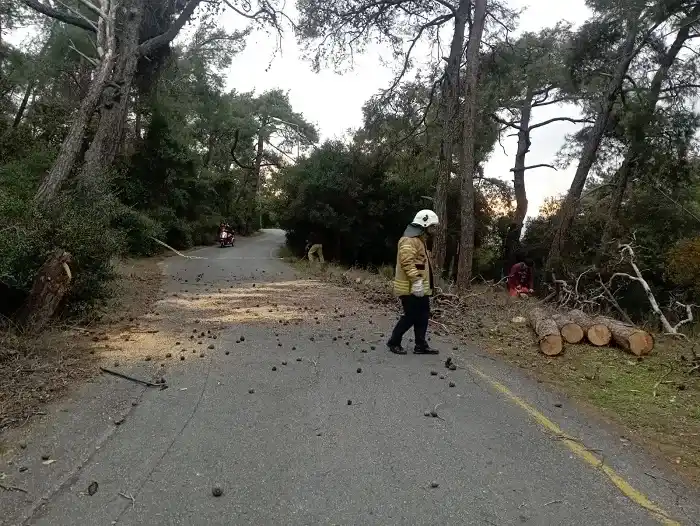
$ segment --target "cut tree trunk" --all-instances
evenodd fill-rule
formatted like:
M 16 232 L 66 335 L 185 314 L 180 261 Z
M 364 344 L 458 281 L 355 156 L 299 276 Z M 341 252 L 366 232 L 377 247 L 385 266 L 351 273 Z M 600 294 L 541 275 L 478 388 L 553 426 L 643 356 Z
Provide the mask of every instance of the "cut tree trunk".
M 449 55 L 446 66 L 440 105 L 442 131 L 437 168 L 437 182 L 433 205 L 434 210 L 438 216 L 439 222 L 433 242 L 433 250 L 437 272 L 443 271 L 447 249 L 447 199 L 449 183 L 453 167 L 453 155 L 454 145 L 457 141 L 459 119 L 457 117 L 460 91 L 459 86 L 459 71 L 463 50 L 463 41 L 471 3 L 469 0 L 460 0 L 455 16 L 455 23 Z
M 70 288 L 72 277 L 70 266 L 73 257 L 67 252 L 61 249 L 56 249 L 40 269 L 35 279 L 29 295 L 18 315 L 18 320 L 21 325 L 31 330 L 41 330 L 52 318 Z
M 478 77 L 480 62 L 479 51 L 485 24 L 487 0 L 474 0 L 473 20 L 470 30 L 466 54 L 464 107 L 463 116 L 463 132 L 462 151 L 460 157 L 461 166 L 460 195 L 460 247 L 457 278 L 456 282 L 458 291 L 463 292 L 470 288 L 474 250 L 475 220 L 474 207 L 475 200 L 474 175 L 476 167 L 475 154 Z
M 581 326 L 573 321 L 570 317 L 562 314 L 556 314 L 552 317 L 557 325 L 564 340 L 568 343 L 574 344 L 580 342 L 585 336 L 584 332 Z
M 539 348 L 545 355 L 552 356 L 560 354 L 563 349 L 563 344 L 561 335 L 557 324 L 552 318 L 548 317 L 542 309 L 534 308 L 528 314 L 529 322 L 538 337 Z
M 596 346 L 605 346 L 610 343 L 612 336 L 611 332 L 607 325 L 599 318 L 592 318 L 576 308 L 569 312 L 567 316 L 575 323 L 581 327 L 590 343 Z
M 614 340 L 620 347 L 636 356 L 643 356 L 649 354 L 653 350 L 654 344 L 654 339 L 651 334 L 643 330 L 611 318 L 599 317 L 598 320 L 606 323 L 612 334 Z

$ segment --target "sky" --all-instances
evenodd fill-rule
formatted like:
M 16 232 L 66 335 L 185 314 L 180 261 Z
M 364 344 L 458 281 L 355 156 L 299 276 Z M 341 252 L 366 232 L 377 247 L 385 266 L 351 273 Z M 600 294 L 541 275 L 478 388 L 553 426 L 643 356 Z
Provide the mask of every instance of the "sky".
M 391 84 L 394 72 L 392 68 L 382 63 L 381 56 L 387 56 L 387 50 L 380 45 L 369 45 L 365 54 L 356 57 L 353 69 L 340 74 L 327 70 L 314 74 L 309 63 L 302 59 L 299 49 L 291 32 L 283 38 L 282 53 L 275 56 L 276 41 L 274 37 L 263 31 L 257 31 L 250 35 L 245 50 L 234 57 L 231 67 L 226 71 L 227 87 L 239 91 L 254 91 L 258 94 L 275 87 L 287 91 L 293 108 L 318 127 L 322 139 L 347 137 L 348 130 L 358 128 L 362 123 L 362 106 L 371 97 Z M 559 21 L 565 20 L 576 25 L 581 23 L 590 15 L 583 0 L 509 0 L 509 6 L 514 9 L 525 9 L 519 20 L 518 31 L 537 31 L 542 28 L 554 26 Z M 559 195 L 568 189 L 575 169 L 575 165 L 559 172 L 545 167 L 526 171 L 526 187 L 529 203 L 528 216 L 535 216 L 547 197 Z M 567 134 L 577 130 L 579 125 L 566 122 L 556 122 L 531 132 L 532 145 L 525 164 L 552 163 Z M 485 167 L 485 176 L 510 179 L 517 143 L 515 136 L 502 139 L 503 150 L 497 143 Z M 535 123 L 557 116 L 576 116 L 576 109 L 571 107 L 545 106 L 534 110 L 531 122 Z M 222 16 L 222 26 L 228 29 L 244 28 L 244 18 L 230 12 Z M 18 32 L 8 40 L 18 45 L 32 36 Z
M 263 32 L 252 34 L 244 51 L 235 57 L 227 75 L 228 87 L 241 91 L 255 90 L 257 94 L 274 87 L 288 91 L 292 107 L 319 128 L 322 139 L 346 136 L 347 129 L 358 128 L 362 123 L 362 105 L 372 96 L 391 85 L 394 71 L 382 64 L 381 57 L 387 51 L 378 45 L 371 45 L 365 54 L 356 58 L 353 70 L 340 75 L 328 70 L 316 74 L 302 58 L 292 35 L 283 39 L 283 54 L 270 62 L 275 48 L 275 40 Z M 509 0 L 509 6 L 515 9 L 526 8 L 520 18 L 518 31 L 536 31 L 565 20 L 576 25 L 581 23 L 590 15 L 583 0 Z M 566 192 L 573 177 L 575 165 L 565 170 L 555 171 L 546 167 L 526 171 L 526 187 L 529 203 L 528 216 L 535 216 L 546 198 Z M 556 122 L 531 132 L 532 147 L 527 157 L 526 165 L 552 163 L 567 134 L 579 129 L 579 125 L 566 122 Z M 515 136 L 501 140 L 505 151 L 497 144 L 485 168 L 485 176 L 510 179 L 517 143 Z M 532 123 L 559 116 L 576 116 L 575 108 L 551 106 L 534 109 Z M 236 15 L 229 15 L 223 24 L 237 25 Z

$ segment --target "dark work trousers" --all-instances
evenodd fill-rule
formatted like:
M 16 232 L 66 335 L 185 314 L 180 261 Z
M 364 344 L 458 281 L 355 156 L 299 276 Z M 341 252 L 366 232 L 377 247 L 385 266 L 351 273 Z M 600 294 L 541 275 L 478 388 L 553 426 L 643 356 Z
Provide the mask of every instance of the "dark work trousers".
M 430 312 L 430 303 L 429 296 L 419 297 L 412 295 L 400 296 L 404 313 L 398 321 L 394 329 L 388 342 L 389 346 L 400 346 L 404 334 L 412 327 L 414 328 L 415 344 L 415 348 L 427 348 L 426 334 L 429 322 Z

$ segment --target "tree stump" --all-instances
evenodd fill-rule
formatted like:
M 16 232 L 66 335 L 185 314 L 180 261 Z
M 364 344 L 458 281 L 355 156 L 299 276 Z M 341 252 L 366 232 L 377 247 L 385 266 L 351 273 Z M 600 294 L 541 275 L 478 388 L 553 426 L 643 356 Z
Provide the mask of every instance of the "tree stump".
M 28 297 L 18 314 L 18 322 L 23 326 L 31 330 L 41 330 L 53 316 L 70 288 L 72 277 L 69 265 L 72 261 L 72 256 L 67 252 L 61 249 L 56 249 L 41 267 L 35 279 Z
M 583 312 L 575 308 L 568 313 L 568 317 L 582 328 L 585 333 L 588 340 L 593 346 L 605 346 L 610 343 L 612 336 L 611 332 L 606 323 L 599 318 L 592 318 Z
M 540 350 L 546 355 L 553 356 L 560 354 L 563 349 L 563 345 L 562 338 L 556 323 L 552 318 L 548 317 L 542 309 L 534 308 L 528 312 L 529 323 L 537 335 Z
M 598 320 L 605 323 L 611 332 L 614 340 L 620 347 L 636 356 L 641 356 L 649 354 L 653 350 L 654 344 L 654 338 L 650 333 L 638 328 L 611 318 L 603 317 L 599 317 Z
M 575 344 L 581 342 L 585 335 L 582 327 L 567 316 L 562 314 L 555 314 L 552 318 L 556 323 L 564 340 L 568 343 Z

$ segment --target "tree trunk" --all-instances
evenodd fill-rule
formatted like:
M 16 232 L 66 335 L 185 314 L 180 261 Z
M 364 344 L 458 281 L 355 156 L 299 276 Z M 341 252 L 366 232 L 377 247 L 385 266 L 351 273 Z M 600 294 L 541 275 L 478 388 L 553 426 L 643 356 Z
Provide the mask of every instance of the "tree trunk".
M 591 168 L 597 157 L 597 152 L 608 122 L 614 103 L 630 64 L 636 54 L 635 47 L 635 42 L 639 32 L 640 24 L 639 15 L 631 21 L 626 40 L 621 47 L 619 62 L 605 92 L 601 105 L 588 139 L 583 149 L 579 163 L 569 190 L 558 214 L 558 226 L 551 245 L 546 264 L 547 270 L 554 270 L 561 266 L 561 256 L 563 245 L 576 213 L 581 195 Z
M 210 166 L 213 154 L 213 151 L 216 143 L 215 140 L 215 136 L 213 132 L 210 132 L 208 137 L 207 146 L 207 150 L 203 162 L 203 168 L 207 168 Z
M 252 185 L 252 198 L 254 199 L 253 208 L 253 215 L 260 215 L 260 201 L 261 179 L 262 175 L 261 170 L 264 151 L 265 137 L 265 128 L 267 125 L 267 118 L 265 115 L 261 120 L 261 126 L 258 134 L 258 138 L 256 148 L 256 154 L 254 164 L 254 169 Z M 249 228 L 253 231 L 252 222 L 256 219 L 253 216 L 250 220 Z
M 112 78 L 111 98 L 105 101 L 102 107 L 99 121 L 95 135 L 85 156 L 85 160 L 81 174 L 82 182 L 87 182 L 104 174 L 114 161 L 119 151 L 123 136 L 124 125 L 127 117 L 132 85 L 140 53 L 139 48 L 139 34 L 144 9 L 142 0 L 129 0 L 124 7 L 124 16 L 121 21 L 122 27 L 120 34 L 119 58 L 116 64 Z
M 580 342 L 584 337 L 584 332 L 581 326 L 576 323 L 568 316 L 561 314 L 555 314 L 552 318 L 557 325 L 564 340 L 568 343 L 575 344 Z
M 532 103 L 534 95 L 532 86 L 528 85 L 521 109 L 521 116 L 518 133 L 518 142 L 513 173 L 514 192 L 516 200 L 516 207 L 514 221 L 518 226 L 518 230 L 521 231 L 527 213 L 528 205 L 525 184 L 525 159 L 531 145 L 529 128 L 532 108 Z
M 474 14 L 467 47 L 465 75 L 465 86 L 463 136 L 461 163 L 461 208 L 460 250 L 458 266 L 457 287 L 459 291 L 464 291 L 470 287 L 474 246 L 474 173 L 476 165 L 475 158 L 475 137 L 477 89 L 479 65 L 479 52 L 485 21 L 487 0 L 474 0 Z
M 445 77 L 442 88 L 441 101 L 441 112 L 442 130 L 438 162 L 436 170 L 437 174 L 436 190 L 434 200 L 434 210 L 438 216 L 440 222 L 433 240 L 433 251 L 437 273 L 441 273 L 445 263 L 447 240 L 447 199 L 449 186 L 453 165 L 453 151 L 457 138 L 458 121 L 457 114 L 459 103 L 459 70 L 461 62 L 466 23 L 468 19 L 470 0 L 461 0 L 455 15 L 455 25 L 451 45 L 450 52 L 445 69 Z
M 582 328 L 585 333 L 588 340 L 592 345 L 599 346 L 605 346 L 609 344 L 612 336 L 610 330 L 605 323 L 598 318 L 592 318 L 576 308 L 568 313 L 568 317 Z
M 13 121 L 12 125 L 12 129 L 16 129 L 20 124 L 24 114 L 28 105 L 29 100 L 34 89 L 36 82 L 35 80 L 31 80 L 28 84 L 21 102 Z
M 538 342 L 540 350 L 546 355 L 553 356 L 560 354 L 563 349 L 563 342 L 559 330 L 555 321 L 547 316 L 543 309 L 535 308 L 528 313 L 528 318 L 530 325 L 538 336 Z
M 645 147 L 645 132 L 654 115 L 659 98 L 663 82 L 667 77 L 670 69 L 690 35 L 691 22 L 682 25 L 669 49 L 661 58 L 659 66 L 653 78 L 648 91 L 641 104 L 641 111 L 633 124 L 633 131 L 630 144 L 627 150 L 622 164 L 617 173 L 614 192 L 609 210 L 609 214 L 604 227 L 601 243 L 597 255 L 597 263 L 601 260 L 606 247 L 610 244 L 613 228 L 618 219 L 625 192 L 629 181 L 630 175 L 643 165 L 650 156 L 649 149 Z M 700 6 L 696 6 L 688 15 L 689 20 L 695 20 L 700 12 Z
M 102 50 L 103 54 L 99 65 L 85 97 L 82 101 L 68 133 L 63 142 L 57 158 L 49 172 L 42 182 L 35 196 L 35 201 L 41 205 L 46 204 L 54 198 L 63 183 L 67 179 L 75 164 L 81 150 L 86 128 L 89 121 L 96 108 L 113 67 L 115 59 L 116 38 L 115 31 L 115 19 L 118 3 L 115 1 L 110 3 L 109 11 L 105 17 L 101 16 L 98 22 L 98 48 Z
M 37 83 L 38 72 L 34 72 L 34 77 L 29 81 L 21 102 L 12 124 L 12 129 L 16 129 L 21 122 L 29 102 L 31 96 Z M 56 23 L 52 23 L 51 26 L 50 32 L 39 53 L 39 60 L 40 64 L 43 63 L 46 51 L 52 40 Z
M 18 313 L 18 322 L 23 326 L 31 330 L 40 330 L 48 323 L 55 313 L 69 289 L 72 277 L 69 265 L 72 261 L 71 254 L 61 249 L 57 249 L 47 260 L 38 272 L 29 295 L 25 303 Z

